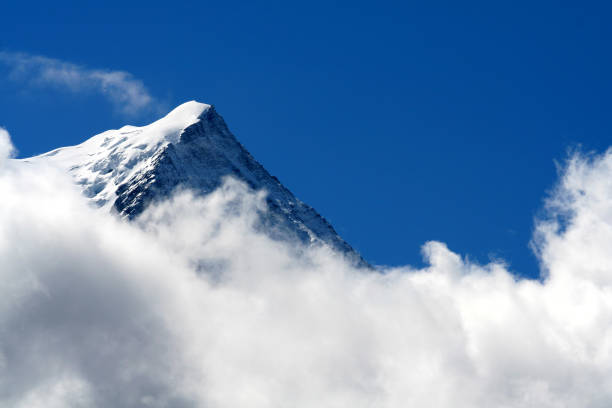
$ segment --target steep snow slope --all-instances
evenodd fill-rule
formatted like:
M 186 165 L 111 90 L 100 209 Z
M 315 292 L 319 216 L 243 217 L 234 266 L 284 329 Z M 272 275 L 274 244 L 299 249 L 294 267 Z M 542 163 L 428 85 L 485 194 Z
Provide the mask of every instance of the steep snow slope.
M 151 202 L 167 197 L 179 186 L 191 189 L 201 194 L 209 193 L 220 185 L 224 176 L 231 175 L 247 183 L 252 189 L 268 191 L 267 201 L 270 211 L 263 219 L 261 227 L 276 239 L 298 239 L 306 243 L 324 243 L 342 252 L 359 264 L 366 264 L 360 256 L 336 233 L 331 225 L 311 207 L 299 200 L 274 177 L 265 170 L 232 135 L 221 116 L 209 105 L 191 101 L 179 106 L 162 119 L 143 127 L 125 126 L 117 130 L 110 130 L 95 136 L 79 145 L 57 149 L 42 155 L 23 160 L 27 162 L 49 161 L 68 171 L 82 188 L 83 192 L 96 205 L 108 211 L 113 211 L 130 220 L 138 216 Z

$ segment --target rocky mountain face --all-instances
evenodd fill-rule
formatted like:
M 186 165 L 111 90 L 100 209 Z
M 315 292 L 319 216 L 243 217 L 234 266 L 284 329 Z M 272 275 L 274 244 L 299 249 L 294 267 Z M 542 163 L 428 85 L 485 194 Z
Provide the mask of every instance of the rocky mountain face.
M 48 161 L 60 166 L 70 173 L 81 187 L 83 192 L 97 206 L 116 213 L 129 220 L 136 218 L 152 202 L 166 198 L 178 187 L 186 188 L 203 195 L 211 192 L 220 186 L 225 176 L 232 176 L 248 184 L 253 190 L 267 190 L 267 203 L 269 211 L 263 215 L 260 227 L 274 239 L 297 239 L 306 244 L 325 244 L 343 253 L 356 264 L 363 266 L 368 265 L 355 250 L 339 236 L 331 225 L 311 207 L 299 200 L 260 164 L 251 155 L 230 132 L 225 122 L 212 106 L 192 101 L 179 106 L 162 119 L 143 127 L 126 126 L 117 130 L 110 130 L 95 136 L 80 145 L 62 148 L 23 161 Z

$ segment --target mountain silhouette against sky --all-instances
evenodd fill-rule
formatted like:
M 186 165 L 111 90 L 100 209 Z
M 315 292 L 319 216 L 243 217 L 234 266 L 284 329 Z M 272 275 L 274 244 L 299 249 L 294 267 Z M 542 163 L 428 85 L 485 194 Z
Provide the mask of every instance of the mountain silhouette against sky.
M 245 183 L 254 190 L 266 190 L 268 211 L 262 215 L 260 228 L 274 239 L 287 240 L 297 239 L 306 244 L 324 244 L 342 253 L 358 265 L 368 265 L 358 253 L 338 235 L 330 223 L 311 207 L 298 199 L 260 164 L 252 156 L 238 141 L 229 130 L 224 120 L 211 105 L 190 101 L 179 106 L 164 117 L 146 126 L 125 126 L 117 130 L 110 130 L 96 135 L 79 145 L 60 148 L 41 155 L 23 160 L 27 162 L 46 161 L 68 171 L 86 196 L 98 207 L 113 212 L 126 219 L 133 220 L 141 214 L 149 204 L 169 198 L 177 188 L 185 188 L 202 195 L 212 192 L 222 184 L 225 177 L 231 176 Z

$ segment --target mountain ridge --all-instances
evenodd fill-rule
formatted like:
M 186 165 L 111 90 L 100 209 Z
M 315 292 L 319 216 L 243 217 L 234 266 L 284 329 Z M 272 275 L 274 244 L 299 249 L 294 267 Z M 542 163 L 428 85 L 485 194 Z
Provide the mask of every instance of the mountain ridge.
M 324 244 L 342 253 L 354 263 L 361 266 L 369 266 L 365 260 L 337 233 L 330 223 L 313 208 L 298 199 L 274 176 L 265 169 L 232 134 L 224 120 L 212 105 L 191 101 L 180 105 L 162 118 L 146 126 L 124 126 L 119 129 L 106 131 L 92 137 L 79 145 L 60 148 L 38 156 L 22 160 L 26 162 L 47 161 L 59 166 L 71 174 L 86 196 L 97 206 L 129 220 L 138 217 L 150 203 L 169 197 L 179 186 L 189 189 L 204 196 L 220 186 L 224 177 L 232 176 L 244 182 L 255 190 L 267 190 L 268 212 L 262 218 L 262 228 L 275 239 L 288 240 L 295 238 L 306 244 Z

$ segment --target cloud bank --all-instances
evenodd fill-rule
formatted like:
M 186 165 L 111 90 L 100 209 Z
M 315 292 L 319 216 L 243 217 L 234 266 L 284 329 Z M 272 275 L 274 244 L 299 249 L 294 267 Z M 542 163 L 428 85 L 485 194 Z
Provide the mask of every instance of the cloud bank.
M 259 210 L 265 207 L 264 196 L 229 178 L 219 190 L 201 199 L 185 191 L 147 211 L 136 223 L 127 224 L 89 207 L 69 178 L 54 169 L 8 160 L 0 171 L 0 332 L 0 405 L 8 407 L 445 407 L 610 407 L 612 398 L 612 151 L 598 157 L 573 157 L 548 203 L 548 217 L 537 223 L 535 243 L 546 275 L 541 281 L 517 280 L 502 264 L 474 265 L 438 242 L 426 242 L 422 251 L 429 265 L 423 269 L 395 268 L 379 274 L 351 268 L 340 256 L 324 248 L 307 249 L 272 241 L 252 228 Z
M 90 69 L 68 62 L 42 56 L 28 54 L 24 53 L 0 52 L 0 62 L 9 67 L 10 71 L 9 77 L 16 81 L 39 87 L 50 86 L 77 93 L 86 92 L 96 92 L 102 95 L 115 106 L 117 110 L 125 114 L 134 115 L 155 107 L 158 103 L 151 95 L 143 83 L 128 72 L 94 69 Z

